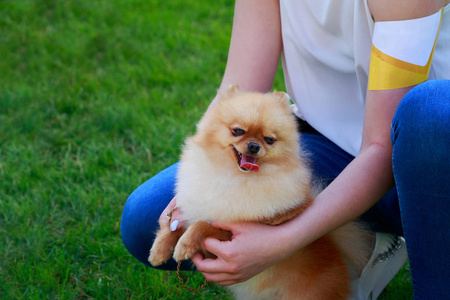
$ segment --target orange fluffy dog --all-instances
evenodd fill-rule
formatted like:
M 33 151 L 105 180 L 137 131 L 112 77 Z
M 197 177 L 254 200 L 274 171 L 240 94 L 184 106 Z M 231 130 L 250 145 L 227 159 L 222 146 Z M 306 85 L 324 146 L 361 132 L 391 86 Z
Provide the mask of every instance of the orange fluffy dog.
M 206 222 L 212 220 L 224 222 L 253 221 L 274 225 L 288 221 L 306 209 L 313 200 L 310 170 L 307 166 L 300 148 L 296 121 L 291 109 L 288 95 L 280 92 L 264 94 L 242 92 L 234 85 L 204 116 L 198 125 L 196 135 L 187 139 L 179 167 L 176 187 L 177 205 L 182 212 L 184 228 L 173 232 L 169 231 L 169 222 L 162 222 L 150 253 L 149 262 L 155 266 L 164 263 L 174 251 L 174 258 L 178 261 L 189 259 L 198 251 L 202 251 L 202 242 L 207 236 L 223 240 L 232 240 L 230 233 L 213 227 Z M 354 224 L 349 224 L 325 236 L 247 281 L 229 287 L 238 299 L 347 299 L 350 295 L 351 274 L 355 274 L 362 269 L 363 258 L 367 256 L 367 242 L 364 231 Z

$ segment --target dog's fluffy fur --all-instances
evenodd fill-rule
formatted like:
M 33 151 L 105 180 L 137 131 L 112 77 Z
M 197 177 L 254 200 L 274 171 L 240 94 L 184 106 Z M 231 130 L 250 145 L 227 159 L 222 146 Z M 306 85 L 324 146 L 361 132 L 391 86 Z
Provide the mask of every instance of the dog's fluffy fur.
M 206 221 L 213 220 L 226 222 L 253 221 L 276 225 L 293 218 L 307 208 L 313 200 L 311 180 L 311 174 L 300 148 L 296 121 L 290 107 L 288 95 L 280 92 L 264 94 L 244 92 L 233 86 L 223 95 L 215 106 L 210 108 L 198 125 L 196 135 L 187 139 L 179 167 L 176 187 L 177 205 L 182 211 L 184 228 L 170 233 L 168 221 L 161 222 L 157 236 L 150 253 L 149 262 L 155 266 L 164 263 L 174 251 L 174 257 L 177 261 L 189 259 L 197 251 L 202 251 L 201 243 L 207 237 L 214 237 L 220 240 L 231 240 L 230 233 L 210 226 Z M 351 223 L 323 237 L 247 281 L 230 287 L 237 299 L 347 299 L 350 295 L 351 273 L 359 273 L 368 255 L 368 245 L 364 230 Z

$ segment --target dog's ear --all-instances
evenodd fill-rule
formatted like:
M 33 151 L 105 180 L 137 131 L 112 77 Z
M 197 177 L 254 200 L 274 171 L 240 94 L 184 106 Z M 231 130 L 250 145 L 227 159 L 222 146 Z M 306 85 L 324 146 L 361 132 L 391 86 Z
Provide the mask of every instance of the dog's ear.
M 220 92 L 219 90 L 219 95 L 220 99 L 227 99 L 232 98 L 241 91 L 238 85 L 237 84 L 233 84 L 228 87 L 228 89 L 224 92 Z
M 284 105 L 287 107 L 290 107 L 291 103 L 291 98 L 287 93 L 278 91 L 275 91 L 271 94 L 275 95 L 273 96 Z

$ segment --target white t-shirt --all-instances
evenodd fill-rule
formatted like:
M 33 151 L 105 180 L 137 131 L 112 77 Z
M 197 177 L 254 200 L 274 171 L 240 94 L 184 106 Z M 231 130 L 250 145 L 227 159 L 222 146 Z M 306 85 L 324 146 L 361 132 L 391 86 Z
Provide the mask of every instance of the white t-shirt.
M 296 115 L 305 120 L 313 127 L 350 154 L 355 155 L 359 152 L 362 137 L 363 117 L 368 78 L 370 57 L 374 24 L 367 5 L 367 0 L 280 0 L 283 44 L 283 67 L 287 91 L 294 101 Z M 450 4 L 444 10 L 441 27 L 433 58 L 429 79 L 450 79 Z

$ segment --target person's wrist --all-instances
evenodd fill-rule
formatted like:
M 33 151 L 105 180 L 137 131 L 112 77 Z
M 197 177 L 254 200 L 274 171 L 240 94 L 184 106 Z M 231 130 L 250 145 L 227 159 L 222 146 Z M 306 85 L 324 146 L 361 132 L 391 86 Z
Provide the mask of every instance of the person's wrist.
M 296 234 L 291 225 L 288 222 L 280 225 L 274 226 L 274 231 L 273 233 L 275 237 L 274 243 L 280 247 L 280 252 L 278 256 L 278 261 L 284 259 L 293 255 L 296 251 L 300 249 L 299 242 Z

